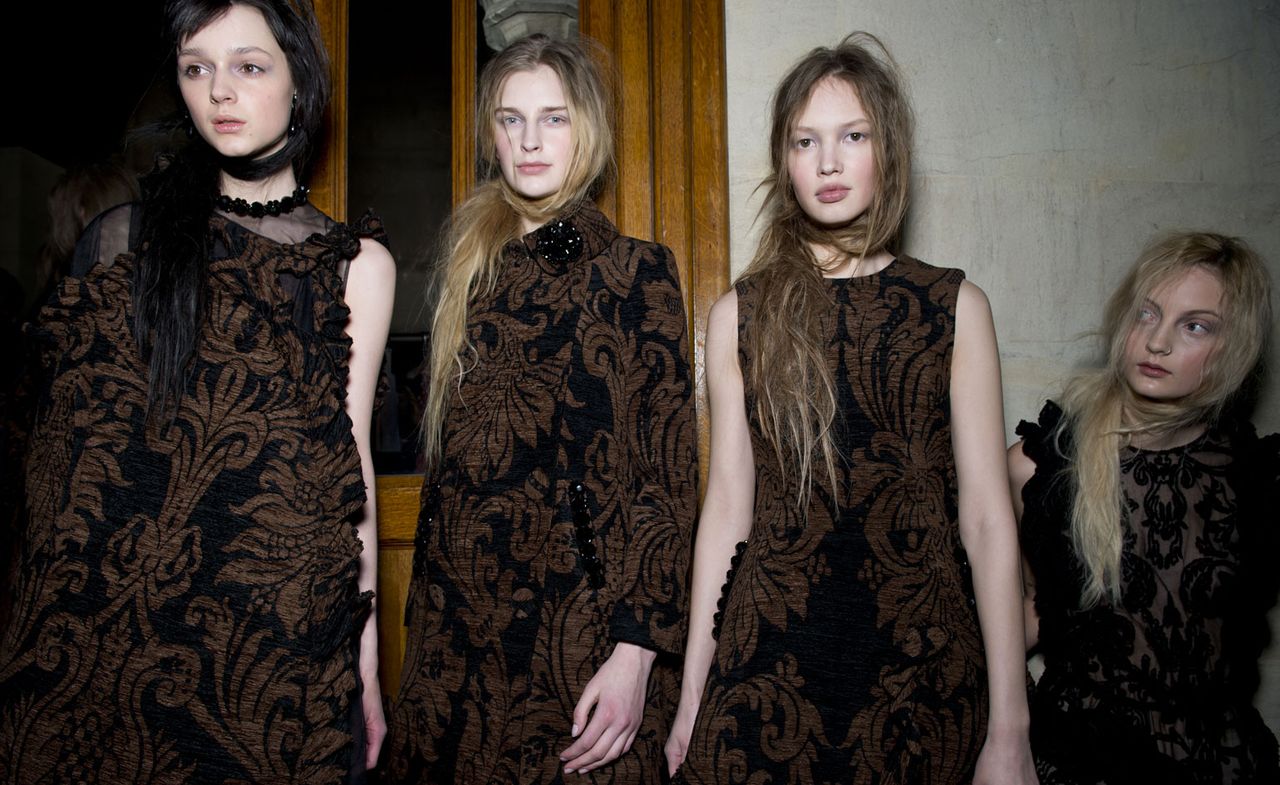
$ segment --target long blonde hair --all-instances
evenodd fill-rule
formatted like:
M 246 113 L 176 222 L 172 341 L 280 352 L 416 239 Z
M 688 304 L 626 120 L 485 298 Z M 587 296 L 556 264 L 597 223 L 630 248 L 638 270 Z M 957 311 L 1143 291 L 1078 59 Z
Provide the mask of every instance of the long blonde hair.
M 882 43 L 873 35 L 857 31 L 832 48 L 816 48 L 795 64 L 782 80 L 773 98 L 769 176 L 760 184 L 767 192 L 760 212 L 766 222 L 755 254 L 744 275 L 758 287 L 760 304 L 744 331 L 747 352 L 753 359 L 745 382 L 755 401 L 755 412 L 766 440 L 772 447 L 780 464 L 792 468 L 798 478 L 802 507 L 810 494 L 817 458 L 834 487 L 839 453 L 831 435 L 838 404 L 820 333 L 820 316 L 830 306 L 831 294 L 822 281 L 823 269 L 809 244 L 831 247 L 846 258 L 858 259 L 895 247 L 907 208 L 913 118 L 897 67 Z M 875 164 L 874 196 L 867 210 L 845 227 L 825 228 L 808 219 L 796 198 L 787 167 L 788 144 L 796 122 L 817 86 L 826 79 L 842 80 L 853 89 L 870 122 Z
M 613 168 L 613 148 L 609 94 L 599 68 L 581 43 L 555 40 L 539 33 L 514 42 L 487 64 L 480 75 L 477 92 L 476 132 L 482 184 L 453 212 L 426 301 L 436 303 L 432 320 L 428 392 L 422 426 L 427 466 L 434 466 L 441 455 L 443 426 L 451 396 L 475 362 L 475 350 L 467 334 L 468 304 L 472 298 L 491 295 L 500 273 L 502 247 L 519 236 L 523 218 L 539 225 L 593 197 Z M 503 86 L 512 73 L 535 70 L 547 65 L 558 76 L 565 93 L 571 128 L 571 156 L 561 190 L 537 200 L 526 199 L 514 191 L 501 176 L 496 150 L 494 124 Z
M 1240 240 L 1210 233 L 1184 232 L 1159 237 L 1146 247 L 1108 302 L 1100 334 L 1107 343 L 1108 357 L 1105 367 L 1078 373 L 1068 384 L 1063 396 L 1064 417 L 1056 436 L 1069 435 L 1073 451 L 1067 472 L 1072 488 L 1071 539 L 1084 568 L 1082 607 L 1092 607 L 1105 599 L 1118 600 L 1123 517 L 1119 470 L 1119 450 L 1133 435 L 1170 433 L 1195 424 L 1213 424 L 1258 366 L 1271 325 L 1270 281 L 1262 260 Z M 1125 380 L 1125 345 L 1143 303 L 1154 292 L 1197 266 L 1214 274 L 1222 286 L 1221 331 L 1198 388 L 1189 395 L 1175 401 L 1154 401 L 1136 396 Z

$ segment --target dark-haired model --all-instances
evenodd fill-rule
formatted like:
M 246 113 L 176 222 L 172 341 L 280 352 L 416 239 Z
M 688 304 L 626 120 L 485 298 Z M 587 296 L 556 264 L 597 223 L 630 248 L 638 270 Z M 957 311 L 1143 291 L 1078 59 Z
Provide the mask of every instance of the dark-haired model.
M 371 221 L 337 225 L 308 204 L 297 178 L 317 132 L 328 93 L 327 64 L 311 11 L 284 0 L 170 2 L 166 11 L 190 143 L 144 183 L 143 202 L 105 214 L 81 241 L 72 270 L 44 307 L 34 328 L 41 359 L 25 474 L 28 511 L 6 630 L 0 643 L 0 781 L 11 783 L 340 783 L 358 776 L 378 754 L 384 728 L 377 677 L 377 641 L 370 599 L 377 561 L 368 426 L 393 297 L 394 266 Z

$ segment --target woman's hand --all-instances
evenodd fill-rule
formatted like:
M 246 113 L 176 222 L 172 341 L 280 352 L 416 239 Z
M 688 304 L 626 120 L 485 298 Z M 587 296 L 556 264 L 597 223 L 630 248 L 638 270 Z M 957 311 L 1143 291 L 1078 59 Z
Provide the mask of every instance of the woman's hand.
M 697 711 L 696 705 L 692 711 L 686 711 L 685 706 L 681 705 L 674 718 L 664 750 L 668 768 L 668 774 L 672 777 L 684 761 Z
M 642 721 L 645 706 L 648 679 L 656 653 L 634 644 L 618 642 L 611 655 L 587 685 L 574 711 L 572 734 L 577 740 L 560 755 L 566 774 L 587 772 L 611 762 L 630 749 Z
M 1025 732 L 999 736 L 989 735 L 980 753 L 976 766 L 973 781 L 974 785 L 1039 785 L 1027 736 Z

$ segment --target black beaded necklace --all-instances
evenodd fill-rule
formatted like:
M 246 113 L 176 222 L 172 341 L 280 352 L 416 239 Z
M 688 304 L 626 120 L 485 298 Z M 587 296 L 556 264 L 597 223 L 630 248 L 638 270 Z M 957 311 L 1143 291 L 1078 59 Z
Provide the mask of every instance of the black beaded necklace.
M 257 218 L 268 216 L 277 216 L 292 212 L 295 208 L 306 204 L 308 200 L 309 188 L 300 185 L 292 194 L 279 200 L 271 200 L 265 203 L 257 201 L 250 203 L 241 198 L 234 199 L 224 194 L 219 194 L 215 201 L 215 205 L 224 212 L 229 212 L 242 217 L 247 216 Z

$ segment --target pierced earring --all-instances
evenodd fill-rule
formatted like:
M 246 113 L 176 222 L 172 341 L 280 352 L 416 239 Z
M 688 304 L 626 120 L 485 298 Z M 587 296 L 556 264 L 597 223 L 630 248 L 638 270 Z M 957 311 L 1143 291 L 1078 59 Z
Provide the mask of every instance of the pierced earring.
M 290 121 L 287 132 L 289 136 L 295 135 L 297 131 L 295 116 L 295 112 L 297 104 L 297 93 L 295 92 L 292 97 L 290 116 Z
M 193 121 L 188 111 L 184 116 L 185 119 L 184 126 L 186 134 L 189 139 L 194 137 L 195 133 L 195 129 Z

